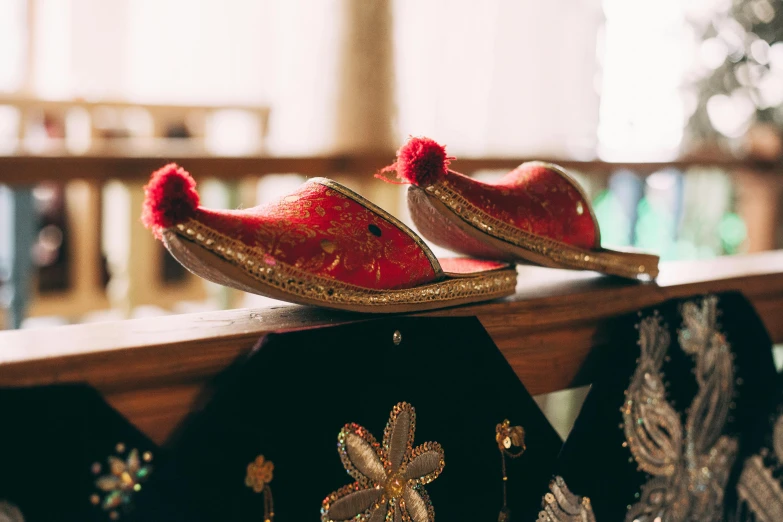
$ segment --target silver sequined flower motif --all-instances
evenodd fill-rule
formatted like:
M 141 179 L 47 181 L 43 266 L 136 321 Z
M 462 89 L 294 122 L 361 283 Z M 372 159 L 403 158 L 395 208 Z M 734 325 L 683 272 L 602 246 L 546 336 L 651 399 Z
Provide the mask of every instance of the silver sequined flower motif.
M 152 455 L 149 451 L 142 454 L 135 448 L 131 450 L 126 459 L 120 458 L 125 451 L 125 444 L 119 443 L 115 449 L 120 456 L 108 456 L 108 473 L 98 477 L 95 482 L 95 486 L 106 495 L 102 499 L 100 494 L 93 494 L 90 499 L 92 504 L 99 505 L 108 513 L 111 520 L 118 520 L 120 516 L 119 508 L 130 504 L 135 493 L 142 489 L 142 484 L 149 476 L 153 467 L 149 464 L 152 460 Z M 93 463 L 93 473 L 99 475 L 103 469 L 100 463 Z
M 437 442 L 428 442 L 413 448 L 415 428 L 415 410 L 409 403 L 401 402 L 394 407 L 384 433 L 382 445 L 366 429 L 357 424 L 348 424 L 340 432 L 338 439 L 338 448 L 345 470 L 357 481 L 334 492 L 324 499 L 322 506 L 322 522 L 351 521 L 356 522 L 434 522 L 434 510 L 427 494 L 423 487 L 437 478 L 444 468 L 444 452 Z

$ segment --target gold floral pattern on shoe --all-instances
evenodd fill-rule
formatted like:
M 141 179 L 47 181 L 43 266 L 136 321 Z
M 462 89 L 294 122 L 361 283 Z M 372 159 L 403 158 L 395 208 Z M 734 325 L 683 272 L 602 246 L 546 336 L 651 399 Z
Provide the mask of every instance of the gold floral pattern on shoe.
M 155 172 L 146 186 L 142 221 L 182 265 L 204 279 L 240 290 L 290 302 L 360 312 L 398 313 L 453 306 L 508 296 L 515 292 L 517 272 L 505 262 L 471 259 L 451 259 L 440 262 L 421 238 L 396 218 L 337 182 L 323 178 L 310 179 L 289 195 L 268 204 L 241 210 L 217 210 L 200 206 L 195 180 L 184 170 L 172 164 Z
M 434 509 L 423 486 L 435 480 L 441 473 L 445 465 L 443 448 L 436 442 L 428 442 L 413 448 L 416 416 L 414 408 L 408 403 L 402 402 L 394 406 L 384 432 L 383 443 L 379 444 L 370 432 L 358 424 L 347 424 L 340 432 L 338 439 L 338 450 L 345 469 L 357 481 L 334 492 L 325 498 L 322 505 L 322 522 L 332 522 L 352 520 L 358 522 L 408 521 L 419 522 L 434 522 Z

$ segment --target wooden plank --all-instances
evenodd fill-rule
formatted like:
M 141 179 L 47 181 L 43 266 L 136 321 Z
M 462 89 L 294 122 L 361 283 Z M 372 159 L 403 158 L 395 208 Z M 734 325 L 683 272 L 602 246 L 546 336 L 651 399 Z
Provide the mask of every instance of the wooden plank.
M 228 179 L 272 173 L 301 173 L 316 176 L 345 171 L 347 160 L 345 156 L 301 157 L 201 157 L 175 156 L 145 157 L 110 156 L 0 156 L 0 184 L 34 183 L 47 180 L 62 181 L 74 179 L 83 179 L 103 181 L 114 179 L 121 180 L 145 180 L 155 170 L 169 162 L 176 162 L 188 169 L 197 179 L 209 177 Z
M 203 110 L 215 111 L 226 110 L 238 110 L 261 114 L 267 114 L 270 108 L 256 105 L 242 104 L 212 104 L 208 105 L 180 104 L 173 104 L 137 103 L 119 100 L 90 101 L 79 99 L 48 100 L 24 95 L 0 93 L 0 105 L 12 105 L 16 107 L 25 108 L 31 107 L 36 108 L 57 109 L 77 107 L 86 108 L 98 108 L 105 107 L 117 109 L 125 109 L 140 108 L 152 110 L 184 111 Z
M 146 379 L 157 382 L 200 376 L 223 367 L 237 356 L 247 352 L 261 335 L 270 332 L 365 320 L 373 317 L 293 305 L 254 309 L 244 309 L 66 326 L 45 329 L 0 332 L 0 385 L 71 381 L 77 380 L 121 387 Z M 663 264 L 658 284 L 638 284 L 584 272 L 574 272 L 528 267 L 522 268 L 517 294 L 504 300 L 425 313 L 429 316 L 478 316 L 489 332 L 500 343 L 521 339 L 526 333 L 585 323 L 595 323 L 676 297 L 741 288 L 751 300 L 766 304 L 783 300 L 783 250 L 769 253 L 721 258 L 700 262 L 680 262 Z M 130 366 L 116 364 L 121 360 L 132 362 Z
M 204 387 L 199 383 L 187 383 L 175 386 L 150 387 L 114 393 L 104 393 L 105 398 L 111 405 L 134 423 L 136 427 L 145 433 L 158 443 L 165 441 L 183 418 L 190 412 L 198 409 Z
M 68 155 L 25 156 L 21 155 L 0 156 L 0 184 L 25 184 L 56 180 L 84 179 L 104 181 L 109 179 L 130 180 L 144 180 L 154 170 L 171 161 L 178 162 L 198 178 L 211 177 L 223 179 L 236 179 L 249 176 L 273 173 L 298 173 L 310 176 L 330 176 L 336 173 L 347 173 L 369 176 L 394 161 L 394 151 L 362 154 L 296 157 L 253 156 L 231 157 L 177 155 L 148 157 L 136 156 L 129 150 L 127 155 L 76 156 Z M 662 162 L 624 162 L 578 161 L 554 158 L 501 157 L 465 158 L 454 161 L 451 166 L 456 170 L 469 173 L 484 169 L 511 169 L 524 162 L 535 159 L 557 163 L 569 169 L 587 173 L 608 173 L 621 169 L 628 169 L 641 173 L 650 173 L 665 168 L 687 169 L 695 166 L 718 167 L 729 171 L 745 167 L 764 173 L 779 173 L 783 168 L 780 164 L 713 156 L 702 156 Z
M 746 247 L 748 252 L 760 252 L 775 249 L 778 242 L 778 233 L 783 215 L 781 208 L 781 197 L 783 193 L 783 176 L 772 176 L 747 168 L 736 169 L 734 176 L 734 182 L 737 193 L 737 210 L 744 222 L 748 232 Z
M 88 382 L 101 391 L 111 403 L 160 443 L 187 413 L 193 409 L 197 394 L 212 377 L 251 349 L 260 336 L 269 332 L 361 321 L 373 317 L 290 305 L 265 308 L 232 310 L 30 330 L 0 332 L 0 386 L 32 385 L 62 382 Z M 783 326 L 779 320 L 783 311 L 783 251 L 716 259 L 708 261 L 663 264 L 659 284 L 638 284 L 588 273 L 521 267 L 517 295 L 501 301 L 431 312 L 426 316 L 477 316 L 533 395 L 590 383 L 592 368 L 583 364 L 591 352 L 605 344 L 609 319 L 676 297 L 729 290 L 742 290 L 756 306 L 775 342 L 783 342 Z

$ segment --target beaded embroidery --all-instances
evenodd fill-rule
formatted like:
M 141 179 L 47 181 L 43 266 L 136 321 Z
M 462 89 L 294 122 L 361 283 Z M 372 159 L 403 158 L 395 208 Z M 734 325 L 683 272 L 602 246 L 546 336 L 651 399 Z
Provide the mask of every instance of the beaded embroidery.
M 124 444 L 118 443 L 115 448 L 118 456 L 108 456 L 108 473 L 101 475 L 102 465 L 97 462 L 92 464 L 92 472 L 96 475 L 100 475 L 95 482 L 96 487 L 106 495 L 102 498 L 98 493 L 91 495 L 90 500 L 93 505 L 99 505 L 108 513 L 111 520 L 118 520 L 120 516 L 120 509 L 130 504 L 134 494 L 142 489 L 142 484 L 149 476 L 152 470 L 150 463 L 153 458 L 150 452 L 141 453 L 135 448 L 130 451 L 125 459 L 121 458 L 126 449 Z
M 25 522 L 24 518 L 22 513 L 17 506 L 5 501 L 0 501 L 0 522 Z
M 539 513 L 537 520 L 539 522 L 596 522 L 589 497 L 581 497 L 574 494 L 570 491 L 562 477 L 558 476 L 550 483 L 550 492 L 545 495 L 542 503 L 543 509 Z
M 772 451 L 766 448 L 762 449 L 760 453 L 752 456 L 745 461 L 737 486 L 737 492 L 740 503 L 737 511 L 745 509 L 749 511 L 743 514 L 737 513 L 737 521 L 777 522 L 783 520 L 783 489 L 780 482 L 780 474 L 783 469 L 783 412 L 776 419 L 773 430 Z
M 495 440 L 501 453 L 503 489 L 503 504 L 498 518 L 498 522 L 508 522 L 511 516 L 511 512 L 507 505 L 507 485 L 508 479 L 506 467 L 506 456 L 512 459 L 520 457 L 526 451 L 525 438 L 525 429 L 521 426 L 511 426 L 510 421 L 506 419 L 501 423 L 496 426 Z
M 350 520 L 372 522 L 394 521 L 434 522 L 434 509 L 423 486 L 435 480 L 442 471 L 445 465 L 443 450 L 437 442 L 428 442 L 413 448 L 416 416 L 414 408 L 409 403 L 401 402 L 394 406 L 384 432 L 382 445 L 378 443 L 369 431 L 357 424 L 347 424 L 340 432 L 338 438 L 338 450 L 345 469 L 357 481 L 330 494 L 322 503 L 322 522 L 333 522 Z
M 722 520 L 724 489 L 739 446 L 736 439 L 721 434 L 727 420 L 734 389 L 734 371 L 732 355 L 725 337 L 717 327 L 717 297 L 709 296 L 699 303 L 689 302 L 682 307 L 683 325 L 679 332 L 680 347 L 695 359 L 695 375 L 699 390 L 688 410 L 684 428 L 678 414 L 666 399 L 661 368 L 670 343 L 668 332 L 657 314 L 643 319 L 639 325 L 641 354 L 638 366 L 629 386 L 622 412 L 627 445 L 640 469 L 652 476 L 641 488 L 640 501 L 630 507 L 625 518 L 626 522 L 645 522 L 698 520 L 707 522 Z
M 245 485 L 250 488 L 256 493 L 263 493 L 264 501 L 264 522 L 272 522 L 274 519 L 274 512 L 272 494 L 271 489 L 269 485 L 273 478 L 274 464 L 270 461 L 266 460 L 263 455 L 258 455 L 254 461 L 248 464 L 245 481 Z

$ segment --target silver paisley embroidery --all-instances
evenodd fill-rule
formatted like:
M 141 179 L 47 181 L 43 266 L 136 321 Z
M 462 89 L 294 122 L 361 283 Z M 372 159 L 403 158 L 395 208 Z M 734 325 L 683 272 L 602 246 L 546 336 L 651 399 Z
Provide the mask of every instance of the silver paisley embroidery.
M 737 492 L 740 502 L 735 519 L 739 522 L 753 521 L 764 522 L 776 522 L 783 521 L 783 491 L 779 478 L 776 477 L 783 468 L 783 414 L 779 414 L 773 428 L 772 453 L 765 447 L 760 453 L 752 456 L 745 461 L 737 486 Z
M 730 469 L 737 453 L 737 439 L 721 435 L 728 417 L 734 382 L 733 360 L 729 345 L 717 325 L 717 297 L 709 296 L 697 303 L 688 301 L 682 308 L 683 325 L 678 335 L 682 349 L 694 358 L 698 392 L 688 410 L 685 425 L 665 397 L 661 367 L 670 342 L 669 335 L 658 315 L 643 319 L 639 326 L 641 355 L 639 363 L 626 394 L 626 401 L 622 409 L 627 444 L 639 468 L 652 476 L 641 489 L 639 502 L 630 507 L 625 518 L 626 522 L 651 522 L 722 521 L 724 492 Z
M 24 522 L 24 518 L 21 512 L 18 507 L 8 502 L 0 500 L 0 522 Z
M 570 491 L 562 477 L 558 476 L 550 483 L 550 492 L 545 495 L 542 504 L 543 509 L 539 513 L 537 520 L 539 522 L 596 522 L 589 497 L 581 497 L 574 494 Z
M 357 481 L 330 494 L 322 503 L 322 522 L 349 521 L 362 522 L 434 522 L 434 509 L 423 486 L 435 480 L 443 470 L 445 464 L 443 451 L 439 443 L 429 442 L 413 448 L 416 416 L 414 408 L 410 404 L 402 402 L 394 407 L 384 433 L 382 444 L 378 444 L 370 432 L 358 424 L 348 424 L 340 432 L 338 439 L 338 448 L 345 470 Z

